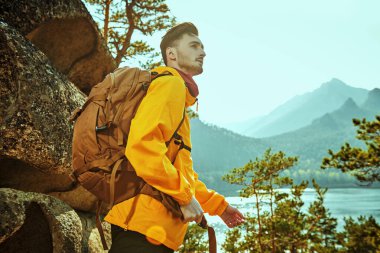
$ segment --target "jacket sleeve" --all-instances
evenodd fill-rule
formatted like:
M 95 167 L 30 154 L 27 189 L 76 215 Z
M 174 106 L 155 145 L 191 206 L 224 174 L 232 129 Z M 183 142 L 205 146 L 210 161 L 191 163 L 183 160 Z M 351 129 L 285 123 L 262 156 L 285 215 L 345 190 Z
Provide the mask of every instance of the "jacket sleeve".
M 134 168 L 138 176 L 155 188 L 171 196 L 181 205 L 189 203 L 192 197 L 191 186 L 181 172 L 174 167 L 169 159 L 166 155 L 167 149 L 165 142 L 169 140 L 182 119 L 185 106 L 186 87 L 183 82 L 179 77 L 171 76 L 165 76 L 157 79 L 152 82 L 145 97 L 138 108 L 135 116 L 131 123 L 126 150 L 126 155 Z
M 203 210 L 211 215 L 221 215 L 229 204 L 228 203 L 222 195 L 218 193 L 213 190 L 208 189 L 204 183 L 198 179 L 198 175 L 194 170 L 195 184 L 195 196 L 198 201 L 200 204 Z

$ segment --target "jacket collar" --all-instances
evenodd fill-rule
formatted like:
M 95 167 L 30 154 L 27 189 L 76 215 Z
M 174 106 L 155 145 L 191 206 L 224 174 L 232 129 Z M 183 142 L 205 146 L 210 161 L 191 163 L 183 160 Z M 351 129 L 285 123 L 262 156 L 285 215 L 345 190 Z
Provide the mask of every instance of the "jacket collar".
M 186 86 L 188 89 L 191 95 L 196 98 L 199 94 L 198 86 L 192 77 L 179 69 L 175 68 L 177 71 L 181 76 L 185 82 Z
M 164 72 L 167 71 L 169 72 L 174 76 L 180 77 L 184 82 L 186 86 L 186 99 L 185 103 L 186 107 L 188 107 L 194 105 L 197 100 L 197 98 L 192 95 L 189 90 L 188 86 L 186 85 L 186 81 L 193 81 L 196 86 L 196 84 L 195 82 L 190 76 L 191 80 L 188 79 L 189 76 L 185 74 L 184 76 L 180 74 L 180 72 L 173 68 L 165 66 L 160 66 L 155 68 L 150 72 L 156 72 L 159 74 Z

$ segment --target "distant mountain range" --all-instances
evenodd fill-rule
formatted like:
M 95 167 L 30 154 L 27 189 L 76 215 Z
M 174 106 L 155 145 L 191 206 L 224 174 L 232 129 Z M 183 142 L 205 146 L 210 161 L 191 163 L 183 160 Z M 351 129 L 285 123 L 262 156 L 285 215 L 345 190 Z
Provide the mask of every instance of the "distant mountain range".
M 192 119 L 192 136 L 194 168 L 199 172 L 201 178 L 211 187 L 226 194 L 230 194 L 239 188 L 229 185 L 221 180 L 221 176 L 226 174 L 231 168 L 243 166 L 249 161 L 261 156 L 266 149 L 270 147 L 274 151 L 283 150 L 289 156 L 299 156 L 299 162 L 292 175 L 300 180 L 319 176 L 325 186 L 352 185 L 354 180 L 347 175 L 339 175 L 337 169 L 327 173 L 319 168 L 323 157 L 327 156 L 328 148 L 336 151 L 346 142 L 359 146 L 363 144 L 355 139 L 356 129 L 351 122 L 353 118 L 366 118 L 372 121 L 380 112 L 380 89 L 367 90 L 351 87 L 334 78 L 329 82 L 324 84 L 318 89 L 302 96 L 298 96 L 276 109 L 273 113 L 268 115 L 262 119 L 272 131 L 276 131 L 280 134 L 263 138 L 247 137 L 222 128 L 206 124 L 197 119 Z M 293 124 L 275 128 L 276 124 L 294 120 Z
M 367 99 L 368 90 L 360 88 L 355 88 L 350 86 L 339 80 L 334 78 L 328 82 L 324 83 L 317 89 L 311 92 L 302 95 L 296 96 L 266 115 L 258 118 L 254 118 L 244 123 L 231 125 L 229 129 L 240 134 L 257 138 L 266 137 L 277 135 L 301 128 L 311 123 L 314 119 L 339 108 L 348 98 L 352 98 L 357 104 L 361 104 Z
M 376 113 L 380 114 L 380 104 L 377 107 L 365 108 L 364 104 L 369 103 L 367 99 L 362 106 L 358 106 L 352 98 L 348 98 L 341 107 L 334 111 L 326 114 L 313 120 L 312 123 L 299 129 L 275 136 L 261 139 L 263 141 L 269 143 L 276 150 L 283 150 L 292 155 L 298 155 L 305 159 L 310 159 L 316 162 L 321 161 L 322 158 L 327 155 L 327 149 L 339 149 L 344 142 L 349 142 L 360 146 L 360 142 L 356 140 L 356 129 L 353 125 L 352 120 L 354 118 L 366 118 L 369 120 L 374 120 Z M 379 88 L 368 93 L 368 98 L 375 97 L 372 95 L 377 95 L 377 99 L 380 100 Z

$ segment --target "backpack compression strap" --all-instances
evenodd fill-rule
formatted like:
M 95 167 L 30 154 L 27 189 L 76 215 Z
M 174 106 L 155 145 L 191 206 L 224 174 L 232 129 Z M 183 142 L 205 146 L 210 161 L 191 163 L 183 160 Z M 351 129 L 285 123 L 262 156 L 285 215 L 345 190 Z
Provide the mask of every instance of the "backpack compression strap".
M 209 253 L 216 253 L 217 251 L 216 243 L 216 239 L 215 232 L 213 228 L 209 226 L 208 225 L 207 221 L 204 215 L 203 214 L 201 222 L 198 225 L 204 229 L 206 229 L 208 230 L 209 246 Z

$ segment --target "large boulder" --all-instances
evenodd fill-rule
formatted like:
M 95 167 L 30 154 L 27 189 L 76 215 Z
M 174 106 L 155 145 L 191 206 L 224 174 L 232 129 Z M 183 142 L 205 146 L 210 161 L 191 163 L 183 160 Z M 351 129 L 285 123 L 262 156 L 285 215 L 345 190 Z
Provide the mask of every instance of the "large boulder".
M 78 213 L 65 203 L 53 197 L 39 193 L 25 192 L 7 188 L 0 188 L 0 211 L 1 215 L 0 232 L 0 252 L 29 252 L 33 253 L 50 252 L 58 253 L 93 252 L 104 252 L 102 246 L 99 234 L 96 228 L 94 214 Z M 110 246 L 110 226 L 103 221 L 103 226 L 107 242 Z
M 66 77 L 51 66 L 48 58 L 14 29 L 0 21 L 0 154 L 0 187 L 7 187 L 45 193 L 55 191 L 63 191 L 71 187 L 71 181 L 69 177 L 71 170 L 71 156 L 72 124 L 67 120 L 73 110 L 84 103 L 85 97 Z
M 96 227 L 96 222 L 95 217 L 92 213 L 77 212 L 77 213 L 81 221 L 82 225 L 82 252 L 95 253 L 102 253 L 109 252 L 104 250 L 98 230 Z M 102 221 L 102 225 L 108 248 L 111 246 L 111 227 L 109 223 Z
M 80 0 L 20 0 L 16 1 L 0 0 L 0 19 L 12 26 L 36 45 L 40 50 L 46 54 L 56 68 L 65 75 L 84 92 L 88 94 L 91 87 L 99 82 L 110 72 L 116 68 L 115 63 L 102 37 L 96 24 L 84 5 Z

